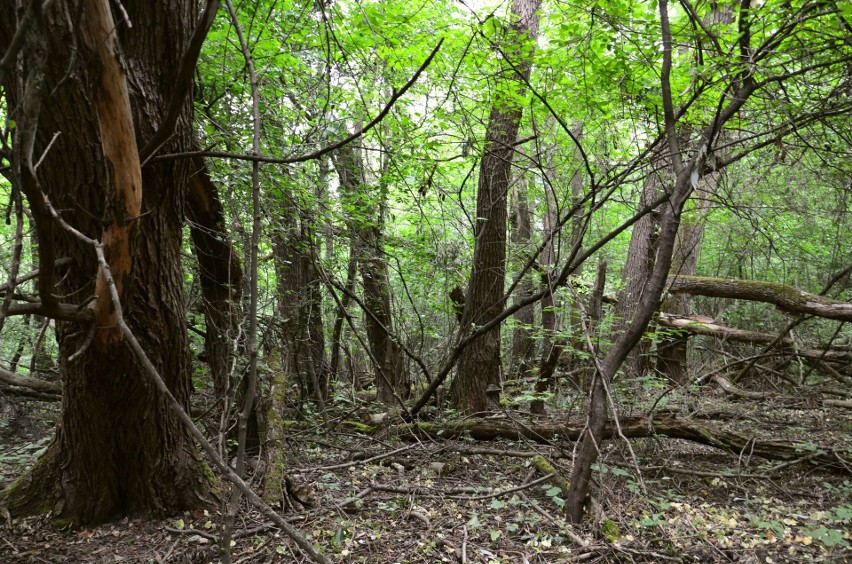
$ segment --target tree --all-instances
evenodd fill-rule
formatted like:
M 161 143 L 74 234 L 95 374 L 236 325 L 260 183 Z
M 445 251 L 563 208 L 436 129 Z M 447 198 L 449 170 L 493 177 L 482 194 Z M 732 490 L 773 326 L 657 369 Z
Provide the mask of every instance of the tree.
M 129 1 L 115 14 L 106 0 L 85 0 L 72 21 L 63 3 L 54 3 L 42 14 L 39 2 L 28 3 L 27 12 L 18 21 L 12 2 L 5 2 L 0 19 L 3 53 L 14 58 L 12 38 L 23 38 L 18 65 L 24 74 L 2 75 L 10 116 L 17 121 L 13 163 L 15 180 L 31 210 L 39 242 L 39 303 L 13 305 L 8 314 L 37 313 L 56 319 L 63 378 L 63 406 L 54 441 L 29 475 L 12 487 L 10 510 L 49 508 L 60 519 L 76 524 L 100 522 L 123 515 L 161 513 L 205 503 L 210 485 L 187 432 L 165 400 L 143 376 L 137 357 L 126 347 L 116 325 L 104 273 L 99 271 L 94 250 L 63 227 L 63 223 L 102 242 L 127 321 L 179 402 L 188 405 L 190 377 L 180 260 L 181 240 L 187 190 L 193 169 L 189 160 L 141 163 L 139 152 L 165 123 L 170 103 L 177 103 L 178 117 L 161 148 L 175 152 L 192 148 L 192 106 L 177 77 L 197 15 L 197 3 L 185 0 Z M 55 274 L 54 261 L 70 257 L 74 264 L 60 280 Z
M 512 59 L 514 68 L 506 64 L 502 71 L 505 84 L 499 84 L 489 118 L 480 169 L 474 230 L 475 239 L 473 264 L 468 286 L 462 323 L 463 330 L 489 322 L 502 312 L 505 303 L 504 290 L 506 266 L 506 231 L 508 194 L 514 149 L 522 115 L 522 108 L 516 99 L 524 81 L 529 79 L 538 25 L 539 0 L 514 0 L 512 4 L 512 19 L 506 44 L 501 46 L 503 56 Z M 478 412 L 494 407 L 486 392 L 500 385 L 501 359 L 500 330 L 496 328 L 471 343 L 462 353 L 459 361 L 454 403 L 468 412 Z
M 364 294 L 363 305 L 365 326 L 375 373 L 375 379 L 378 399 L 387 404 L 394 402 L 397 394 L 408 397 L 408 386 L 401 348 L 394 335 L 387 261 L 384 255 L 383 229 L 384 225 L 385 203 L 381 200 L 377 205 L 366 185 L 366 179 L 363 160 L 357 149 L 351 146 L 347 146 L 338 151 L 335 162 L 346 204 L 350 211 L 349 219 L 350 241 L 353 251 L 349 261 L 356 261 L 362 276 Z

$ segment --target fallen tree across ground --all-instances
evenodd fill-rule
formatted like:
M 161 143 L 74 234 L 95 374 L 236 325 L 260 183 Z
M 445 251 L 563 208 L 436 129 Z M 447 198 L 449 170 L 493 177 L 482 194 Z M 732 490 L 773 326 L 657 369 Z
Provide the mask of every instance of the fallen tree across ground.
M 762 440 L 702 423 L 669 416 L 653 417 L 639 416 L 620 419 L 621 434 L 630 439 L 661 436 L 692 441 L 749 457 L 756 456 L 771 460 L 781 460 L 790 461 L 800 459 L 823 465 L 839 472 L 852 474 L 852 454 L 825 446 L 819 446 L 782 440 Z M 570 422 L 566 424 L 521 422 L 504 419 L 471 419 L 466 421 L 441 424 L 425 422 L 410 423 L 391 427 L 391 431 L 404 438 L 419 439 L 453 439 L 467 436 L 477 440 L 493 440 L 497 439 L 526 440 L 547 444 L 562 440 L 578 440 L 584 428 L 584 424 Z M 604 439 L 613 439 L 619 435 L 609 422 L 604 431 Z
M 679 276 L 669 280 L 668 292 L 674 294 L 685 294 L 763 302 L 774 304 L 782 311 L 798 314 L 805 314 L 842 321 L 852 321 L 852 304 L 838 301 L 819 295 L 809 293 L 787 285 L 763 281 L 728 279 L 693 276 Z

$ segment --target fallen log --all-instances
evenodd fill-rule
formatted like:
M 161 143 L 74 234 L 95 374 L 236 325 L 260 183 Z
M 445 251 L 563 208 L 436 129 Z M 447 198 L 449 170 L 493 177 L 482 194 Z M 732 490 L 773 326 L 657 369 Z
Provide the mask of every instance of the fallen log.
M 26 376 L 23 376 L 2 368 L 0 368 L 0 382 L 21 388 L 25 388 L 34 392 L 39 392 L 51 395 L 57 395 L 61 394 L 61 385 L 57 383 L 49 382 Z
M 761 457 L 770 460 L 796 460 L 806 453 L 814 451 L 813 443 L 798 443 L 791 441 L 766 441 L 704 424 L 668 416 L 657 417 L 640 416 L 620 419 L 621 431 L 626 438 L 646 438 L 658 436 L 687 440 L 735 453 Z M 578 440 L 584 428 L 584 423 L 517 423 L 509 420 L 485 419 L 472 419 L 464 421 L 441 424 L 418 422 L 395 426 L 390 429 L 400 436 L 414 440 L 425 439 L 451 439 L 469 437 L 478 440 L 506 439 L 511 440 L 527 440 L 545 444 L 561 440 Z M 832 449 L 825 446 L 817 446 L 815 455 L 811 460 L 846 473 L 852 473 L 852 454 Z M 608 440 L 618 436 L 609 422 L 604 431 L 603 439 Z
M 657 321 L 660 326 L 676 329 L 690 334 L 714 337 L 723 341 L 733 341 L 759 345 L 767 345 L 776 342 L 776 335 L 728 327 L 714 323 L 712 319 L 701 316 L 679 316 L 660 311 Z M 825 350 L 815 349 L 796 349 L 795 345 L 791 339 L 785 338 L 778 341 L 776 345 L 786 354 L 794 354 L 810 360 L 824 361 L 846 365 L 852 362 L 852 352 L 845 347 L 833 347 Z
M 781 395 L 770 392 L 761 392 L 745 390 L 735 385 L 728 379 L 720 375 L 716 375 L 711 379 L 717 384 L 727 393 L 734 396 L 746 399 L 757 400 L 768 400 L 784 402 L 786 404 L 800 404 L 808 398 Z M 819 400 L 817 398 L 814 406 L 833 407 L 838 407 L 852 409 L 852 401 L 847 400 L 825 399 Z
M 678 276 L 670 279 L 668 291 L 673 294 L 681 293 L 685 294 L 763 302 L 773 304 L 783 311 L 798 314 L 805 314 L 842 321 L 852 321 L 852 304 L 838 301 L 822 296 L 805 292 L 794 287 L 782 284 L 762 281 L 729 279 L 693 276 Z

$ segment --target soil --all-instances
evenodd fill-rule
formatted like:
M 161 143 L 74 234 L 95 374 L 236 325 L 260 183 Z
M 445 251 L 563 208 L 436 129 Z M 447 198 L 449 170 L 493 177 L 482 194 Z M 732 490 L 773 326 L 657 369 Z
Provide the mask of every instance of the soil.
M 632 441 L 633 455 L 624 443 L 612 440 L 605 447 L 595 475 L 595 498 L 601 506 L 580 526 L 569 526 L 563 515 L 564 493 L 531 464 L 533 454 L 542 454 L 562 476 L 569 477 L 573 443 L 542 445 L 505 441 L 439 440 L 416 443 L 394 434 L 390 416 L 380 431 L 366 435 L 345 424 L 348 411 L 328 423 L 293 431 L 288 439 L 291 499 L 280 511 L 335 562 L 492 562 L 496 563 L 593 562 L 852 562 L 852 469 L 819 467 L 806 460 L 794 464 L 758 459 L 747 452 L 731 453 L 684 441 L 659 438 Z M 51 524 L 50 515 L 5 521 L 0 528 L 0 562 L 219 562 L 223 507 L 212 507 L 159 519 L 127 519 L 91 529 L 60 531 Z M 720 426 L 765 439 L 780 438 L 801 440 L 804 460 L 812 449 L 852 450 L 852 413 L 848 410 L 801 406 L 736 403 L 704 393 L 700 404 L 691 401 L 691 412 L 671 402 L 666 408 L 679 408 L 683 417 L 711 416 Z M 0 450 L 0 486 L 8 485 L 52 438 L 47 427 L 37 422 L 49 420 L 50 408 L 35 403 L 41 412 L 5 413 Z M 290 541 L 257 512 L 245 506 L 233 530 L 232 562 L 307 562 Z M 529 414 L 508 409 L 497 416 L 529 421 Z M 252 464 L 257 488 L 263 463 Z

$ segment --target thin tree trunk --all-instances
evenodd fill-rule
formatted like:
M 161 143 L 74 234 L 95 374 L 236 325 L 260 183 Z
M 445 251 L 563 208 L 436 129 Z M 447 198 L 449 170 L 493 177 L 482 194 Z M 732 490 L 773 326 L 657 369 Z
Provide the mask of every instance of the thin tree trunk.
M 273 253 L 275 260 L 281 325 L 280 334 L 284 340 L 284 352 L 283 367 L 292 371 L 288 378 L 299 382 L 304 399 L 310 398 L 322 409 L 328 392 L 328 366 L 325 356 L 325 341 L 322 324 L 321 281 L 314 265 L 317 254 L 316 242 L 313 230 L 314 219 L 309 209 L 301 209 L 291 194 L 285 194 L 279 209 L 280 220 L 273 243 Z
M 695 208 L 688 220 L 684 221 L 678 234 L 670 276 L 676 277 L 695 274 L 704 231 L 704 225 L 709 204 L 709 196 L 714 190 L 716 179 L 713 175 L 704 178 L 696 191 Z M 688 378 L 687 363 L 687 354 L 688 336 L 675 333 L 666 336 L 657 343 L 657 371 L 679 385 L 685 384 Z M 689 315 L 690 295 L 675 295 L 663 302 L 662 308 L 674 315 Z
M 407 398 L 409 391 L 401 349 L 394 336 L 387 262 L 384 255 L 383 234 L 383 205 L 372 200 L 365 184 L 365 176 L 361 155 L 350 144 L 338 150 L 335 161 L 344 198 L 352 212 L 349 219 L 351 245 L 354 250 L 364 289 L 365 323 L 370 352 L 375 364 L 375 381 L 378 399 L 387 404 L 394 403 L 396 394 Z
M 512 338 L 511 359 L 512 372 L 522 378 L 528 375 L 532 367 L 532 361 L 535 350 L 535 342 L 532 337 L 532 329 L 535 322 L 535 309 L 533 304 L 520 308 L 513 317 L 515 324 Z M 513 256 L 520 260 L 514 261 L 523 263 L 530 249 L 531 235 L 531 221 L 526 192 L 527 188 L 525 179 L 521 175 L 513 188 L 513 197 L 511 229 L 511 240 L 514 251 Z M 533 294 L 533 280 L 531 276 L 527 275 L 519 282 L 513 299 L 520 302 Z
M 622 272 L 623 289 L 618 293 L 615 311 L 616 318 L 614 331 L 620 331 L 628 325 L 633 317 L 640 301 L 646 292 L 646 287 L 653 269 L 657 249 L 660 218 L 660 210 L 655 210 L 637 221 L 633 228 L 629 245 L 627 259 Z M 636 346 L 629 351 L 626 363 L 626 370 L 631 378 L 640 377 L 645 374 L 650 365 L 648 358 L 651 342 L 646 339 L 638 342 Z M 660 178 L 655 170 L 646 178 L 639 203 L 639 209 L 646 208 L 659 198 Z

